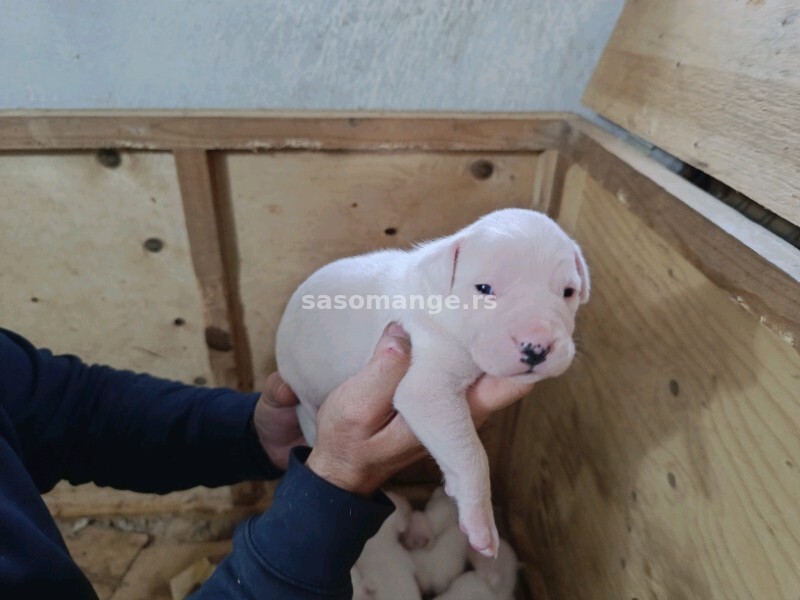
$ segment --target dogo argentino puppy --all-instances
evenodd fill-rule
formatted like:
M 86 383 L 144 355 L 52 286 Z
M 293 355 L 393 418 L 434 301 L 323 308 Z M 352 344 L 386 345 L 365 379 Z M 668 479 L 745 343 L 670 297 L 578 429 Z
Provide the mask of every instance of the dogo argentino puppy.
M 579 305 L 589 300 L 589 272 L 579 247 L 550 217 L 526 209 L 503 209 L 489 214 L 455 234 L 417 246 L 410 251 L 386 250 L 339 260 L 320 269 L 301 285 L 289 301 L 278 330 L 276 351 L 279 372 L 299 397 L 298 417 L 306 440 L 313 445 L 316 436 L 315 415 L 327 395 L 366 364 L 383 329 L 391 320 L 400 323 L 410 335 L 412 347 L 411 365 L 395 394 L 394 405 L 422 444 L 429 450 L 444 474 L 446 492 L 457 500 L 460 523 L 472 547 L 489 557 L 497 554 L 498 538 L 492 512 L 487 456 L 474 427 L 466 400 L 466 389 L 482 375 L 515 378 L 523 384 L 562 374 L 574 358 L 574 318 Z
M 366 543 L 361 555 L 350 572 L 354 592 L 352 600 L 421 600 L 421 594 L 414 575 L 414 565 L 410 553 L 402 546 L 399 537 L 407 528 L 412 509 L 407 499 L 399 495 L 389 492 L 389 496 L 397 509 L 386 519 L 377 533 Z

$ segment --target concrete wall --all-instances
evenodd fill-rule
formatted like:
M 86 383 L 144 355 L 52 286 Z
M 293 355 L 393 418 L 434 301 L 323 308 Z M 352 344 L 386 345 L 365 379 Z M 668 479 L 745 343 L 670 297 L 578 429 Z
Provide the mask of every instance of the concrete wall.
M 579 98 L 623 5 L 621 0 L 0 0 L 0 109 L 139 108 L 483 110 L 580 110 Z

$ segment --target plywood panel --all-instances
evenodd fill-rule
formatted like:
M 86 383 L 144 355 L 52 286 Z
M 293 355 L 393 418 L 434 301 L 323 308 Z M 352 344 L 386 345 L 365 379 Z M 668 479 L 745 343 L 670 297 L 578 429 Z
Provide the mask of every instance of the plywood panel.
M 626 598 L 717 599 L 800 598 L 800 356 L 790 344 L 735 302 L 628 208 L 625 197 L 611 194 L 577 165 L 568 170 L 562 209 L 566 225 L 582 244 L 593 275 L 593 297 L 578 319 L 579 357 L 562 378 L 537 384 L 532 400 L 522 403 L 510 462 L 504 475 L 517 492 L 508 499 L 509 521 L 520 556 L 538 581 L 544 582 L 551 597 L 598 600 Z M 800 300 L 800 285 L 795 286 L 795 297 Z
M 205 345 L 203 308 L 192 266 L 173 160 L 168 153 L 123 153 L 118 167 L 104 167 L 93 153 L 69 154 L 4 155 L 0 161 L 0 290 L 0 324 L 60 353 L 73 353 L 86 360 L 190 382 L 199 377 L 212 381 Z M 160 251 L 149 251 L 145 246 L 147 239 L 151 247 Z
M 291 293 L 310 273 L 332 260 L 385 247 L 409 247 L 412 243 L 453 232 L 493 209 L 510 206 L 530 206 L 536 162 L 536 154 L 382 154 L 283 153 L 277 154 L 231 154 L 226 160 L 239 245 L 241 292 L 257 380 L 266 376 L 274 366 L 274 335 L 281 315 Z
M 629 0 L 583 98 L 587 105 L 613 121 L 724 182 L 796 224 L 800 223 L 800 93 L 800 9 L 796 0 L 739 0 L 735 2 L 719 0 Z

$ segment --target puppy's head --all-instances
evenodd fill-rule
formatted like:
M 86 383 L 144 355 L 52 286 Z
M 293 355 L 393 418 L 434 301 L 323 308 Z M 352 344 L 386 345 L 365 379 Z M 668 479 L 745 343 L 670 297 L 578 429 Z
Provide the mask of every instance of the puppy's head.
M 475 363 L 487 374 L 502 377 L 517 376 L 531 382 L 562 374 L 574 358 L 575 348 L 572 338 L 576 311 L 580 305 L 588 301 L 590 288 L 589 272 L 580 249 L 553 220 L 543 214 L 523 209 L 503 209 L 487 215 L 456 234 L 421 247 L 419 269 L 428 294 L 458 297 L 457 308 L 447 307 L 436 317 L 448 331 L 468 348 Z

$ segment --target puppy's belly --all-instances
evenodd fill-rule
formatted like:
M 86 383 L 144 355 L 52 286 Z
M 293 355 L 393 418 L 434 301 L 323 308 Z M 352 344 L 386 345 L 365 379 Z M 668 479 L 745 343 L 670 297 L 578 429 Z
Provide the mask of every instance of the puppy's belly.
M 277 333 L 276 352 L 279 372 L 300 399 L 302 407 L 299 411 L 301 426 L 308 442 L 313 444 L 316 432 L 314 426 L 316 412 L 331 391 L 362 368 L 369 360 L 386 324 L 397 317 L 396 312 L 386 308 L 353 308 L 352 298 L 380 295 L 396 294 L 390 262 L 392 253 L 383 253 L 340 260 L 320 269 L 298 288 L 288 304 Z M 346 308 L 336 308 L 336 296 L 346 298 Z M 324 309 L 326 298 L 330 298 L 332 306 Z

